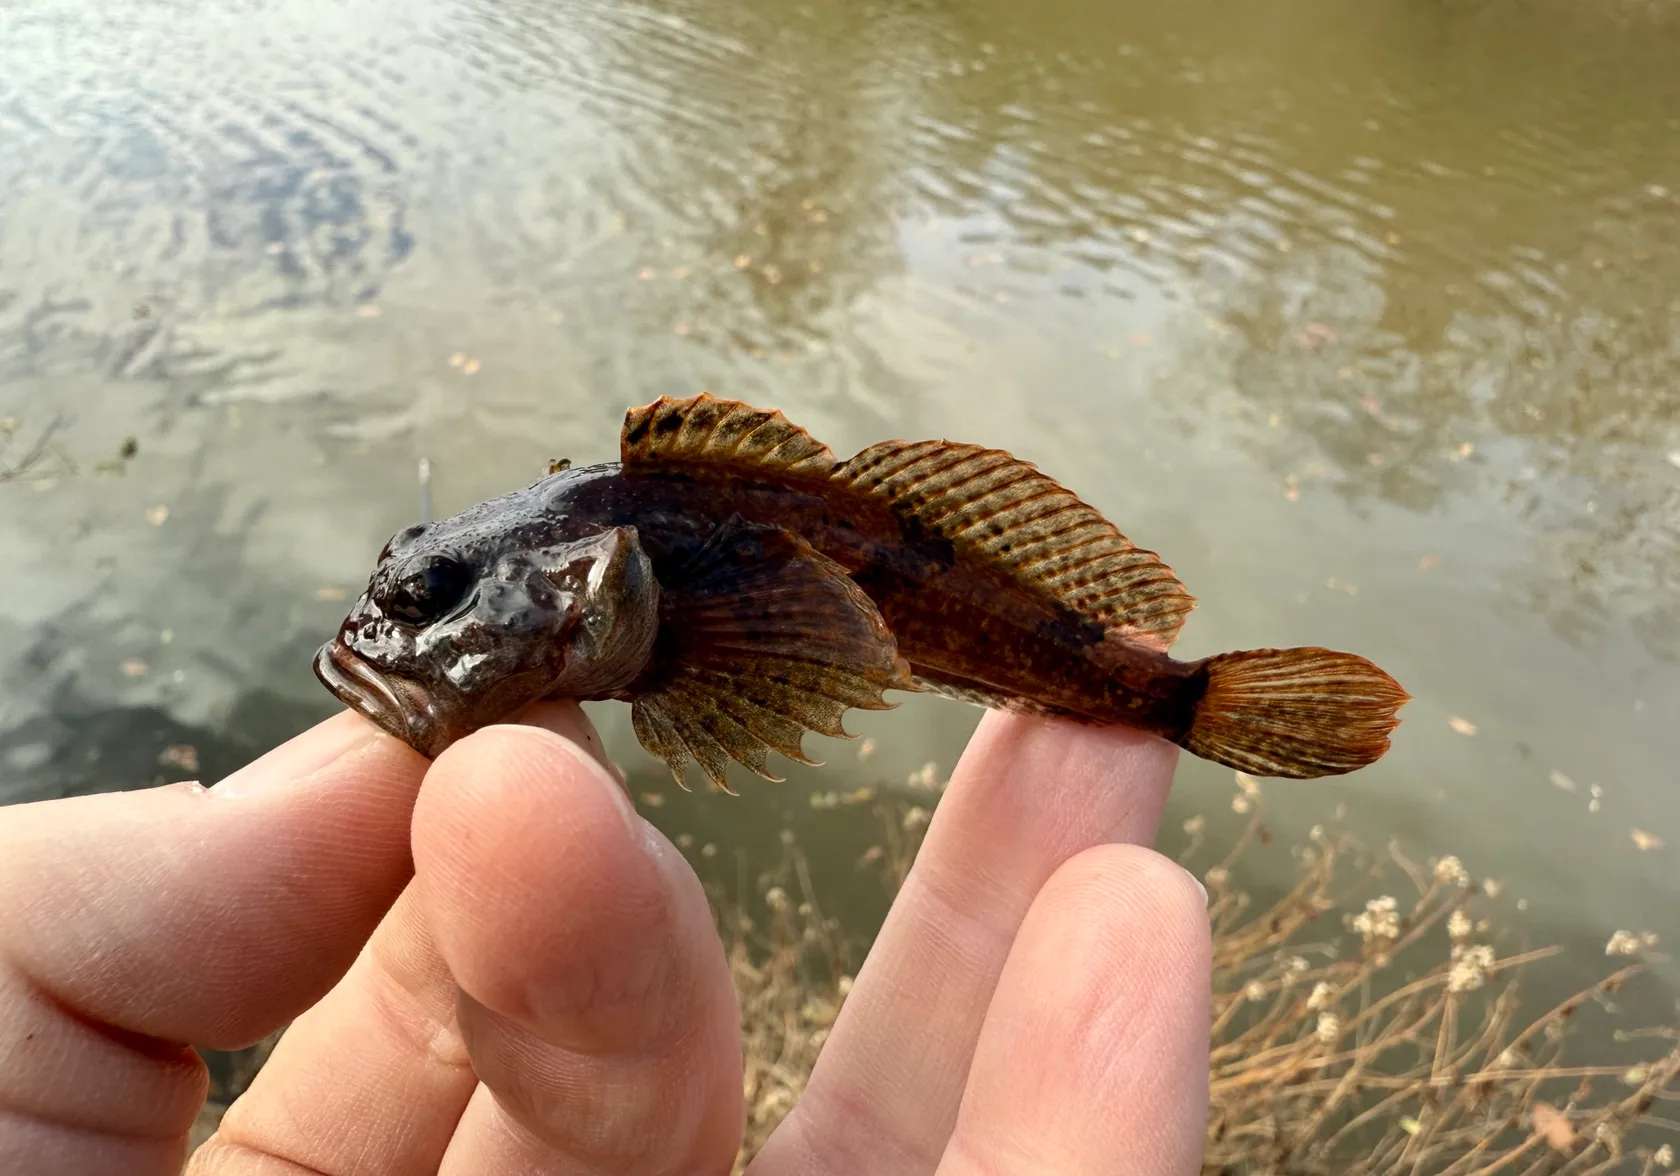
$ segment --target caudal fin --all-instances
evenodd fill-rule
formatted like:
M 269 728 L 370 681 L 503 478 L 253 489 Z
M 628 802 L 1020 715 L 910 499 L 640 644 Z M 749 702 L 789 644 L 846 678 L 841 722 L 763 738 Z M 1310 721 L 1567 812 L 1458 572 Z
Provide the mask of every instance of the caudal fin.
M 1376 761 L 1389 749 L 1389 735 L 1398 724 L 1397 711 L 1410 697 L 1391 676 L 1363 657 L 1319 648 L 1244 651 L 1211 657 L 1203 663 L 1208 675 L 1208 687 L 1196 707 L 1193 724 L 1182 745 L 1196 755 L 1254 775 L 1305 778 L 1346 773 Z

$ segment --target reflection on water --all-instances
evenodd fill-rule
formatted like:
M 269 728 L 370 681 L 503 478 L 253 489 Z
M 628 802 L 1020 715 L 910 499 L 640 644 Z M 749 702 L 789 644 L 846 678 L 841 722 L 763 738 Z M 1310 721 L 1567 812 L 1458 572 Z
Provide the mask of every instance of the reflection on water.
M 432 0 L 399 6 L 135 4 L 118 19 L 61 0 L 26 0 L 0 13 L 0 416 L 38 425 L 64 411 L 54 462 L 0 488 L 0 796 L 147 784 L 170 747 L 196 744 L 207 778 L 328 709 L 306 654 L 333 627 L 383 539 L 414 514 L 414 461 L 433 459 L 439 508 L 453 509 L 528 479 L 548 457 L 607 458 L 625 405 L 702 388 L 780 406 L 843 454 L 885 436 L 946 436 L 1006 445 L 1062 477 L 1176 566 L 1203 603 L 1184 636 L 1186 653 L 1302 641 L 1358 649 L 1393 670 L 1416 696 L 1392 756 L 1357 777 L 1270 791 L 1282 819 L 1307 825 L 1345 801 L 1359 824 L 1500 875 L 1571 935 L 1671 923 L 1677 876 L 1664 853 L 1629 850 L 1634 827 L 1680 842 L 1672 769 L 1680 738 L 1665 719 L 1680 702 L 1680 80 L 1674 16 L 1546 4 L 1306 3 L 1285 11 L 1089 3 L 657 3 L 556 5 Z M 853 723 L 883 746 L 867 771 L 841 749 L 823 773 L 791 772 L 790 797 L 953 761 L 975 712 L 918 698 Z M 1180 803 L 1224 806 L 1229 773 L 1186 761 Z M 705 820 L 774 827 L 776 799 L 762 817 L 705 805 Z M 621 757 L 640 764 L 621 714 L 602 716 Z M 141 449 L 121 474 L 97 470 L 131 434 Z

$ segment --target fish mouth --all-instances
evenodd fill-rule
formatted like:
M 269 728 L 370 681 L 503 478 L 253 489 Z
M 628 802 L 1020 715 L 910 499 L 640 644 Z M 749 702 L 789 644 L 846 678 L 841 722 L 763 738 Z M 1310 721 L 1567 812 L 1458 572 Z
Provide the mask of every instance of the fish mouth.
M 394 684 L 365 659 L 345 645 L 341 638 L 336 638 L 320 647 L 313 662 L 314 673 L 324 686 L 343 703 L 394 736 L 415 747 L 422 746 L 422 732 L 416 730 Z

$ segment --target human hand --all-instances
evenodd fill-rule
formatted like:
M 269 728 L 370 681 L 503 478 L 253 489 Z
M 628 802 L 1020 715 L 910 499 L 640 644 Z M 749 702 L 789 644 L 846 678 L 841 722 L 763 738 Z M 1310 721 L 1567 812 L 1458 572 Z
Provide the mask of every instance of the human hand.
M 493 727 L 463 740 L 431 765 L 352 714 L 332 718 L 210 790 L 184 785 L 0 809 L 0 1172 L 176 1174 L 206 1083 L 192 1046 L 237 1048 L 296 1018 L 256 1081 L 193 1160 L 192 1173 L 727 1173 L 742 1125 L 739 1022 L 728 970 L 697 880 L 670 844 L 636 815 L 577 708 L 545 704 L 522 726 Z M 985 718 L 940 805 L 917 863 L 837 1022 L 806 1095 L 754 1164 L 753 1174 L 1196 1171 L 1205 1116 L 1209 946 L 1204 899 L 1187 875 L 1148 850 L 1177 753 L 1154 739 L 993 714 Z

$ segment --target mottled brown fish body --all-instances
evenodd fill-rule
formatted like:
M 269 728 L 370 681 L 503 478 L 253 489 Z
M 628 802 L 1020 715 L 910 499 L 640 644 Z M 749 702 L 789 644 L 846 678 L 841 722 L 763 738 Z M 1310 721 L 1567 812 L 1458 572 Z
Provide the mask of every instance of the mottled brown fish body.
M 619 474 L 616 480 L 600 480 L 581 493 L 557 484 L 555 496 L 567 498 L 574 509 L 663 537 L 648 549 L 657 571 L 689 557 L 722 522 L 734 514 L 757 524 L 788 528 L 842 567 L 874 602 L 915 678 L 927 688 L 997 708 L 1133 726 L 1173 740 L 1187 732 L 1204 685 L 1201 669 L 1141 643 L 1113 639 L 1102 626 L 1068 610 L 986 564 L 957 556 L 949 542 L 908 527 L 877 500 L 830 479 L 752 477 L 700 468 L 684 472 Z
M 1406 692 L 1363 657 L 1321 649 L 1253 650 L 1182 663 L 1167 653 L 1194 601 L 1156 554 L 1137 548 L 1094 510 L 1035 468 L 1000 451 L 942 441 L 878 443 L 843 462 L 780 414 L 706 396 L 660 401 L 626 414 L 619 463 L 558 471 L 528 488 L 394 536 L 339 635 L 317 655 L 317 674 L 343 700 L 427 754 L 541 696 L 628 700 L 638 738 L 681 778 L 693 761 L 721 786 L 730 760 L 768 777 L 768 751 L 805 761 L 799 739 L 809 730 L 840 736 L 845 709 L 886 707 L 886 689 L 929 690 L 994 708 L 1136 727 L 1174 741 L 1194 753 L 1255 774 L 1307 777 L 1350 771 L 1382 756 Z

